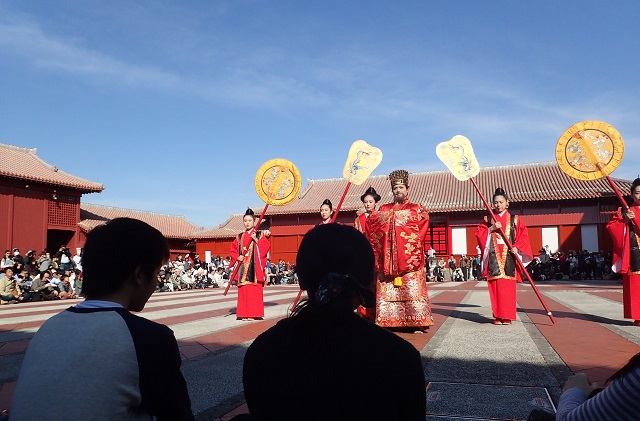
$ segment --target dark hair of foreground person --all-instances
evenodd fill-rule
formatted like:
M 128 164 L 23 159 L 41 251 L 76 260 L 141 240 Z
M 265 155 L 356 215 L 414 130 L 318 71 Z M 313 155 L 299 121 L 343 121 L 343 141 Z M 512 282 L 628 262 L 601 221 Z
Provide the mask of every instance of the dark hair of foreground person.
M 365 236 L 352 227 L 336 224 L 316 226 L 306 234 L 301 243 L 296 264 L 301 288 L 307 291 L 309 298 L 295 309 L 292 316 L 283 320 L 256 338 L 246 353 L 243 372 L 245 395 L 252 420 L 424 420 L 426 411 L 425 381 L 420 355 L 414 347 L 399 337 L 356 315 L 353 310 L 360 304 L 370 305 L 374 299 L 370 287 L 375 278 L 373 249 Z

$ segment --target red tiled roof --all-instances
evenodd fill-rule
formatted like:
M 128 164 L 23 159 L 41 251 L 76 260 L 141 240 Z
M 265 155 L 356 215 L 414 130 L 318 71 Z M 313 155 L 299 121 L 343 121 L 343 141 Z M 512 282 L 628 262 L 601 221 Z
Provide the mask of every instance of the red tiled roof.
M 224 222 L 216 227 L 200 231 L 193 234 L 193 238 L 199 239 L 200 238 L 227 238 L 234 237 L 239 233 L 244 231 L 245 229 L 243 222 L 244 214 L 233 214 Z M 258 217 L 262 213 L 263 207 L 252 208 Z M 269 214 L 273 213 L 267 212 Z
M 242 218 L 243 214 L 232 214 L 227 220 L 218 226 L 213 228 L 202 230 L 193 234 L 193 238 L 223 238 L 234 237 L 238 233 L 244 231 L 244 226 L 242 222 Z
M 475 179 L 478 186 L 488 201 L 497 187 L 502 187 L 509 196 L 510 201 L 519 202 L 544 201 L 593 198 L 615 196 L 606 179 L 587 181 L 574 179 L 563 173 L 556 162 L 508 165 L 483 168 Z M 456 212 L 481 210 L 485 209 L 484 204 L 470 181 L 464 182 L 458 181 L 448 170 L 410 173 L 409 182 L 410 187 L 409 196 L 411 201 L 423 204 L 430 212 Z M 347 184 L 344 179 L 327 179 L 309 180 L 295 201 L 283 206 L 270 206 L 266 215 L 319 212 L 320 204 L 328 197 L 336 208 Z M 387 175 L 370 176 L 361 186 L 351 186 L 340 210 L 358 210 L 363 206 L 360 197 L 369 186 L 373 186 L 382 198 L 380 203 L 388 203 L 393 200 Z M 215 238 L 230 237 L 243 230 L 241 214 L 232 216 L 220 226 L 197 233 L 196 238 Z M 624 193 L 629 191 L 632 182 L 627 180 L 613 179 L 618 188 Z M 256 208 L 256 214 L 263 208 Z
M 83 203 L 81 203 L 81 222 L 78 224 L 84 232 L 89 232 L 94 228 L 105 223 L 106 221 L 121 217 L 127 217 L 137 219 L 147 223 L 157 229 L 167 238 L 189 239 L 193 238 L 193 233 L 202 230 L 202 227 L 193 224 L 180 215 L 172 215 L 128 209 L 106 206 Z
M 483 168 L 475 179 L 480 189 L 489 201 L 496 187 L 502 187 L 509 196 L 510 201 L 521 202 L 592 198 L 614 196 L 613 192 L 605 179 L 589 181 L 578 180 L 564 174 L 556 162 L 535 163 L 499 166 Z M 430 212 L 448 212 L 482 210 L 484 206 L 471 181 L 464 182 L 458 181 L 448 170 L 409 173 L 409 197 L 411 201 L 423 204 Z M 335 209 L 347 184 L 344 179 L 328 179 L 310 180 L 300 194 L 299 199 L 282 207 L 269 207 L 267 214 L 304 213 L 319 212 L 320 205 L 324 199 L 331 199 Z M 372 176 L 360 186 L 351 186 L 342 206 L 341 210 L 356 210 L 362 207 L 360 197 L 369 186 L 373 186 L 382 198 L 381 203 L 388 203 L 393 200 L 387 175 Z M 628 192 L 632 181 L 613 179 L 615 183 L 622 192 Z
M 40 182 L 80 190 L 85 193 L 100 192 L 105 189 L 101 183 L 91 181 L 75 176 L 60 170 L 55 166 L 47 163 L 37 156 L 35 148 L 31 149 L 0 143 L 0 176 Z

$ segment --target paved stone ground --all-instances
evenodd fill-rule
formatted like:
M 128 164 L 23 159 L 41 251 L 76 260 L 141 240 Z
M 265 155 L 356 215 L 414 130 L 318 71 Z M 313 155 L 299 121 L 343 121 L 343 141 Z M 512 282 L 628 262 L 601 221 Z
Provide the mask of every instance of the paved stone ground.
M 622 293 L 620 284 L 612 281 L 586 281 L 582 283 L 555 281 L 539 282 L 538 286 L 558 322 L 553 326 L 529 285 L 520 285 L 518 292 L 518 319 L 512 326 L 496 326 L 491 324 L 492 317 L 486 283 L 472 281 L 464 283 L 430 283 L 429 288 L 436 325 L 426 334 L 399 334 L 421 351 L 427 382 L 428 420 L 485 419 L 524 419 L 534 407 L 553 411 L 565 379 L 573 372 L 586 371 L 592 380 L 602 382 L 633 355 L 640 351 L 640 328 L 622 318 Z M 276 286 L 265 289 L 265 320 L 250 322 L 237 321 L 235 317 L 235 290 L 224 297 L 220 289 L 153 294 L 142 316 L 169 325 L 175 332 L 183 359 L 183 368 L 198 421 L 228 420 L 233 414 L 246 412 L 241 381 L 242 362 L 246 348 L 256 336 L 285 316 L 298 291 L 296 286 Z M 31 337 L 45 320 L 74 302 L 50 302 L 0 306 L 0 408 L 8 408 L 24 353 Z

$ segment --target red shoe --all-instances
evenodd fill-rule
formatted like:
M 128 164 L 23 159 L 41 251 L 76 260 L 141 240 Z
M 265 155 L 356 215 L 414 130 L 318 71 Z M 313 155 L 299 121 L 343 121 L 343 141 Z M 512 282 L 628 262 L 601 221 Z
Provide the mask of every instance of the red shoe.
M 640 326 L 640 320 L 634 320 L 634 325 L 639 326 Z
M 492 323 L 495 325 L 502 325 L 503 323 L 504 322 L 500 319 L 496 318 Z
M 502 324 L 505 325 L 511 325 L 512 323 L 512 321 L 508 319 L 502 319 Z

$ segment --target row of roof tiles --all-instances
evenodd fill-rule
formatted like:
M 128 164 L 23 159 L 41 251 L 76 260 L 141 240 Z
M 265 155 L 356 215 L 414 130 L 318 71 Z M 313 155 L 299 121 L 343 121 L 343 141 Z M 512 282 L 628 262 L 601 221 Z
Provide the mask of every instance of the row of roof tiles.
M 614 195 L 605 179 L 586 181 L 575 179 L 566 175 L 555 162 L 547 162 L 489 167 L 483 168 L 475 179 L 484 196 L 490 199 L 496 187 L 502 187 L 512 201 L 521 202 L 595 198 Z M 171 215 L 98 205 L 82 204 L 80 228 L 89 231 L 108 220 L 118 217 L 130 217 L 142 220 L 157 228 L 168 238 L 203 238 L 230 237 L 243 229 L 242 214 L 233 214 L 223 223 L 216 227 L 206 230 L 186 220 L 184 216 Z M 409 179 L 409 196 L 411 201 L 420 203 L 433 212 L 450 212 L 480 210 L 484 208 L 482 201 L 471 182 L 459 182 L 449 171 L 411 172 Z M 47 163 L 37 156 L 36 150 L 0 143 L 0 175 L 3 176 L 64 186 L 80 190 L 84 193 L 99 192 L 104 189 L 102 184 L 71 175 Z M 295 201 L 280 207 L 271 206 L 266 215 L 319 212 L 320 203 L 329 198 L 336 206 L 347 185 L 344 179 L 327 179 L 309 180 Z M 356 210 L 361 208 L 360 196 L 371 185 L 382 197 L 381 203 L 392 202 L 391 188 L 386 175 L 371 176 L 362 186 L 351 186 L 341 210 Z M 628 192 L 631 184 L 628 180 L 613 179 L 621 191 Z M 261 212 L 263 207 L 256 207 L 254 211 Z
M 483 168 L 475 179 L 479 189 L 489 201 L 497 187 L 503 188 L 511 201 L 518 202 L 549 201 L 596 198 L 614 195 L 606 179 L 583 181 L 568 176 L 561 170 L 556 162 L 536 163 L 499 166 Z M 409 200 L 422 204 L 431 212 L 454 212 L 481 210 L 485 207 L 472 183 L 458 181 L 449 171 L 410 172 L 409 181 Z M 325 199 L 329 199 L 336 207 L 347 185 L 346 180 L 333 178 L 327 179 L 309 180 L 307 185 L 303 188 L 297 200 L 283 206 L 269 206 L 267 215 L 285 214 L 316 213 Z M 341 210 L 357 210 L 362 208 L 361 196 L 371 185 L 381 197 L 381 203 L 388 203 L 392 201 L 391 187 L 387 175 L 371 176 L 362 186 L 351 186 L 344 200 Z M 242 230 L 242 214 L 234 214 L 220 226 L 194 234 L 194 238 L 216 238 L 227 237 Z M 629 192 L 631 182 L 627 180 L 614 179 L 613 181 L 622 192 Z M 262 206 L 254 209 L 257 214 L 262 211 Z
M 203 228 L 188 221 L 184 216 L 165 214 L 92 204 L 85 203 L 81 203 L 81 214 L 79 226 L 83 231 L 88 232 L 94 228 L 110 220 L 120 217 L 127 217 L 140 220 L 152 226 L 162 232 L 164 236 L 168 238 L 187 239 L 193 238 L 193 234 L 202 230 Z
M 102 184 L 84 179 L 65 172 L 54 165 L 49 164 L 39 157 L 35 148 L 27 148 L 0 143 L 0 175 L 15 179 L 35 181 L 48 184 L 63 186 L 74 189 L 79 190 L 83 193 L 101 192 L 105 188 Z

